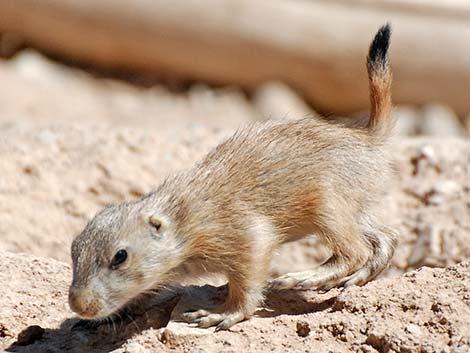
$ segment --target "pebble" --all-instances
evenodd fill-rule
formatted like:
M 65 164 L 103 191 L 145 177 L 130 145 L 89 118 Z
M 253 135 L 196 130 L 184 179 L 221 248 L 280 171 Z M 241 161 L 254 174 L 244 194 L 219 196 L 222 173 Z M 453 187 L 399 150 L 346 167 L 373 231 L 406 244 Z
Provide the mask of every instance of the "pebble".
M 424 145 L 418 148 L 418 157 L 425 159 L 432 165 L 434 166 L 438 163 L 435 150 L 434 149 L 431 145 Z
M 417 111 L 414 107 L 410 106 L 403 105 L 395 108 L 393 114 L 395 118 L 396 123 L 394 129 L 395 134 L 398 136 L 412 136 L 417 134 L 417 127 L 419 126 L 419 122 L 420 118 Z
M 428 194 L 427 200 L 426 200 L 428 204 L 437 205 L 441 204 L 447 199 L 456 197 L 460 194 L 461 186 L 457 183 L 453 181 L 449 180 L 447 181 L 442 181 L 435 184 Z
M 142 345 L 136 342 L 130 342 L 126 345 L 124 353 L 145 353 L 148 351 Z
M 441 262 L 443 258 L 442 250 L 443 244 L 442 246 L 443 241 L 441 229 L 437 228 L 435 225 L 429 224 L 423 227 L 418 227 L 417 234 L 417 239 L 415 244 L 408 259 L 408 267 L 429 266 L 434 266 L 443 265 Z
M 160 341 L 170 348 L 173 348 L 179 345 L 191 343 L 195 338 L 212 334 L 212 330 L 195 327 L 190 326 L 186 323 L 170 321 L 170 323 L 164 328 L 160 329 L 159 338 Z
M 428 104 L 423 108 L 422 115 L 422 122 L 420 125 L 420 129 L 421 134 L 425 135 L 442 137 L 443 136 L 463 136 L 464 132 L 464 129 L 455 113 L 447 106 L 436 104 Z
M 441 181 L 435 184 L 432 190 L 434 194 L 440 194 L 446 196 L 454 196 L 459 194 L 461 188 L 459 184 L 457 182 L 450 180 L 444 180 L 446 181 Z
M 296 331 L 299 337 L 307 337 L 310 333 L 311 330 L 308 322 L 302 321 L 298 321 L 296 325 Z
M 418 325 L 412 324 L 408 324 L 405 328 L 405 330 L 413 336 L 417 338 L 419 338 L 422 334 L 422 332 Z
M 0 323 L 0 338 L 3 337 L 12 336 L 12 335 L 8 328 L 2 323 Z
M 427 144 L 419 146 L 416 150 L 415 155 L 411 157 L 411 162 L 414 166 L 413 176 L 419 174 L 425 170 L 430 166 L 440 172 L 440 168 L 438 164 L 438 160 L 434 148 Z

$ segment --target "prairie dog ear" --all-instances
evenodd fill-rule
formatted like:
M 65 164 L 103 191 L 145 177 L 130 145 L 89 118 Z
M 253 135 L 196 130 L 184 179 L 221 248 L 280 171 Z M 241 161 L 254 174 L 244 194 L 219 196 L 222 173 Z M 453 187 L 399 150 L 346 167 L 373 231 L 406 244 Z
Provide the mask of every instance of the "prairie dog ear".
M 160 216 L 150 212 L 146 212 L 142 214 L 142 220 L 147 224 L 148 224 L 154 228 L 157 233 L 161 231 L 164 224 L 163 217 L 160 217 Z

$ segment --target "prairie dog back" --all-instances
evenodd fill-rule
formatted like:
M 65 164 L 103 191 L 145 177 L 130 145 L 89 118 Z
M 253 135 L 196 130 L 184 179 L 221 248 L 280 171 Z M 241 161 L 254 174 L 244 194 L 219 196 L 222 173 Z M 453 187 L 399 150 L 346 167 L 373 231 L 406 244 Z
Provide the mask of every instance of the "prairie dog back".
M 315 233 L 330 247 L 331 257 L 318 268 L 300 273 L 289 273 L 268 283 L 272 289 L 301 288 L 328 289 L 337 286 L 360 285 L 377 276 L 388 264 L 396 244 L 395 233 L 381 222 L 374 210 L 390 172 L 390 161 L 387 150 L 387 139 L 392 127 L 391 116 L 391 74 L 388 55 L 390 28 L 388 24 L 379 30 L 371 44 L 367 61 L 370 87 L 371 115 L 367 128 L 353 128 L 311 119 L 288 121 L 273 121 L 242 128 L 212 151 L 192 168 L 168 177 L 155 191 L 136 201 L 109 207 L 97 214 L 74 241 L 72 248 L 74 275 L 69 298 L 72 309 L 84 318 L 99 319 L 116 312 L 131 300 L 150 290 L 179 280 L 184 266 L 195 266 L 203 271 L 223 273 L 228 279 L 229 296 L 221 308 L 205 308 L 184 314 L 183 318 L 202 327 L 215 326 L 219 329 L 226 329 L 252 315 L 262 300 L 268 277 L 269 264 L 273 250 L 282 243 Z

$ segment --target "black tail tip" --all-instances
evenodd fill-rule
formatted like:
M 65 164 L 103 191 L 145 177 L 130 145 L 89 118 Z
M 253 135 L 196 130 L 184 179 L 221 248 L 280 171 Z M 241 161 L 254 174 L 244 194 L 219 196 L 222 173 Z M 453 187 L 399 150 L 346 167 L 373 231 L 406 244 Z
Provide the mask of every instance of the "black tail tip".
M 383 65 L 387 65 L 388 61 L 388 51 L 390 43 L 391 31 L 391 27 L 390 23 L 387 23 L 379 29 L 372 42 L 369 49 L 368 62 L 373 65 L 379 64 Z

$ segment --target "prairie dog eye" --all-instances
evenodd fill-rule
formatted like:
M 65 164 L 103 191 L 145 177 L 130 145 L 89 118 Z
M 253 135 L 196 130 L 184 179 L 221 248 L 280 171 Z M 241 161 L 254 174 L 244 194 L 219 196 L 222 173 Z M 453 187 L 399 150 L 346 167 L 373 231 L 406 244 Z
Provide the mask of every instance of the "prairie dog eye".
M 120 265 L 125 262 L 128 256 L 127 251 L 123 249 L 122 249 L 118 251 L 114 256 L 111 263 L 111 268 L 114 269 L 118 268 L 119 266 Z

